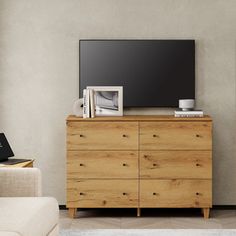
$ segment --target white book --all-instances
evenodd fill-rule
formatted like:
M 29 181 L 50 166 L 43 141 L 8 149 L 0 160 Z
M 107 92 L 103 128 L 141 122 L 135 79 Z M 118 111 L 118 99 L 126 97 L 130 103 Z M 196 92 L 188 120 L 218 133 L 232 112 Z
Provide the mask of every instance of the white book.
M 86 118 L 90 118 L 90 98 L 89 89 L 86 89 Z
M 201 110 L 191 110 L 187 111 L 189 110 L 185 111 L 181 110 L 176 110 L 175 113 L 178 114 L 203 114 L 203 111 Z
M 90 93 L 90 108 L 91 118 L 94 118 L 95 116 L 95 105 L 94 102 L 95 104 L 94 99 L 94 90 L 93 89 L 89 89 Z
M 202 110 L 192 110 L 188 111 L 176 110 L 175 113 L 175 117 L 203 117 L 204 115 Z
M 203 115 L 198 115 L 194 114 L 196 115 L 192 114 L 187 114 L 183 115 L 179 114 L 175 114 L 175 117 L 191 117 L 189 118 L 194 117 L 203 117 Z
M 87 107 L 86 106 L 86 89 L 84 89 L 83 92 L 83 118 L 86 118 Z

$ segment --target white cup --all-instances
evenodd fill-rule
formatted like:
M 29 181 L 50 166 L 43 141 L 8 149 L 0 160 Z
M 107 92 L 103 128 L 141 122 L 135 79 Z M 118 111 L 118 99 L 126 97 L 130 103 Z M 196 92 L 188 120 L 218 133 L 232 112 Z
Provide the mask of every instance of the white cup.
M 195 101 L 194 99 L 180 99 L 179 102 L 179 108 L 183 110 L 183 111 L 192 110 L 194 109 Z

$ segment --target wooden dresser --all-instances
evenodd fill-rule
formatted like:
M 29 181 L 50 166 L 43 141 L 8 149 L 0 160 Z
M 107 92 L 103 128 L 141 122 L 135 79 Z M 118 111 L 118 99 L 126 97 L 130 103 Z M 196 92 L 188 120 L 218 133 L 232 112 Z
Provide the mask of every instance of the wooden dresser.
M 71 115 L 67 119 L 67 205 L 71 217 L 75 217 L 77 208 L 137 208 L 137 215 L 140 216 L 140 208 L 201 208 L 205 218 L 209 218 L 209 211 L 212 206 L 212 119 L 208 116 L 201 118 L 176 118 L 172 116 L 134 116 L 112 117 L 97 117 L 93 119 L 83 119 Z

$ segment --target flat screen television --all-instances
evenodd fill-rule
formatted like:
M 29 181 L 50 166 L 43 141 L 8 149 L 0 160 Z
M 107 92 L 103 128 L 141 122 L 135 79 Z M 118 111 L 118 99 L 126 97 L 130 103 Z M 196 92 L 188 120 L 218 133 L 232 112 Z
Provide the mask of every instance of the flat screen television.
M 177 107 L 179 99 L 195 98 L 195 40 L 80 40 L 79 60 L 80 68 L 79 66 L 80 76 L 79 74 L 80 97 L 82 97 L 82 90 L 88 86 L 123 86 L 123 101 L 124 107 Z

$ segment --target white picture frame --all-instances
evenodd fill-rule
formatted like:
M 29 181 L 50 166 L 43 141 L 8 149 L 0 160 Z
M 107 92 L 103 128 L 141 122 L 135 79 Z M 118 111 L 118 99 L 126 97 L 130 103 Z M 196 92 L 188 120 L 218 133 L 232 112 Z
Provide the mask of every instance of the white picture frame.
M 123 116 L 123 86 L 87 86 L 87 89 L 91 89 L 93 90 L 95 107 L 95 116 Z

